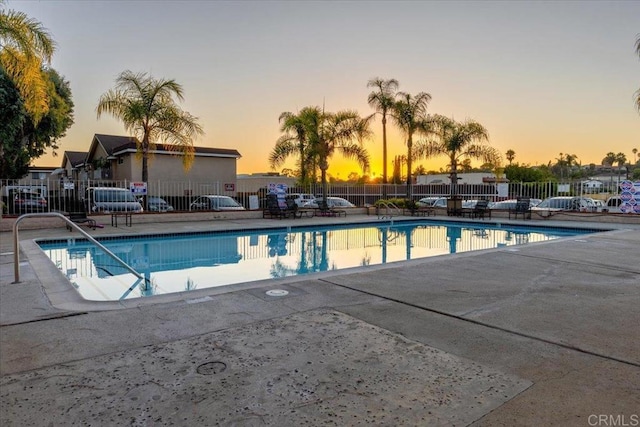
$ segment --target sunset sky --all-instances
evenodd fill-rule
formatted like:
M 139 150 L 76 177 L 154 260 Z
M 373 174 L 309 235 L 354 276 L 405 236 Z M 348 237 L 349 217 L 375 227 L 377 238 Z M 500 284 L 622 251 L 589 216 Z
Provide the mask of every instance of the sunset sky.
M 105 115 L 98 121 L 95 110 L 100 95 L 113 87 L 116 76 L 122 71 L 147 72 L 158 78 L 172 78 L 183 85 L 186 99 L 180 106 L 200 119 L 206 134 L 194 143 L 199 146 L 237 149 L 243 156 L 238 162 L 238 173 L 269 172 L 268 156 L 280 134 L 278 118 L 282 111 L 296 112 L 305 106 L 324 105 L 327 112 L 353 108 L 362 115 L 369 115 L 367 80 L 377 77 L 398 79 L 401 90 L 414 94 L 423 91 L 433 95 L 428 111 L 460 119 L 473 118 L 488 128 L 491 144 L 502 152 L 514 149 L 517 163 L 540 164 L 556 159 L 561 152 L 575 154 L 583 164 L 600 163 L 607 152 L 623 152 L 630 158 L 632 148 L 640 148 L 640 116 L 634 108 L 633 93 L 640 88 L 640 61 L 633 48 L 640 31 L 640 1 L 607 2 L 439 1 L 270 2 L 174 1 L 9 1 L 5 7 L 21 11 L 42 22 L 58 44 L 52 64 L 71 84 L 75 106 L 75 123 L 60 144 L 60 156 L 65 150 L 86 151 L 94 133 L 125 135 L 123 124 Z M 373 123 L 374 138 L 364 143 L 370 154 L 373 175 L 381 175 L 382 139 L 380 119 Z M 360 172 L 357 164 L 334 155 L 329 172 L 344 178 L 351 172 Z M 406 152 L 402 137 L 390 126 L 389 159 Z M 430 170 L 446 166 L 446 158 L 415 161 Z M 35 162 L 41 166 L 60 166 L 61 158 L 48 155 Z

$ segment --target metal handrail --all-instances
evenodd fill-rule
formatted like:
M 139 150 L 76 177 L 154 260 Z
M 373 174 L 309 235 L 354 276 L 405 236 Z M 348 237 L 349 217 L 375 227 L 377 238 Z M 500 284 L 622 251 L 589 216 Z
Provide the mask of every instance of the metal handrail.
M 63 219 L 70 227 L 74 228 L 88 240 L 97 246 L 122 266 L 136 276 L 139 280 L 144 280 L 144 276 L 139 273 L 123 261 L 112 252 L 90 235 L 62 214 L 57 212 L 51 212 L 47 213 L 32 213 L 24 214 L 17 218 L 13 226 L 13 230 L 14 266 L 14 283 L 19 283 L 19 268 L 18 225 L 23 219 L 33 217 L 57 217 Z
M 380 215 L 380 213 L 378 215 L 378 219 L 381 219 L 392 218 L 393 216 L 389 211 L 390 208 L 395 209 L 396 213 L 398 213 L 399 215 L 400 209 L 398 206 L 391 202 L 385 201 L 379 201 L 380 204 L 385 207 L 385 214 Z M 378 212 L 380 212 L 380 207 L 379 209 L 378 207 Z

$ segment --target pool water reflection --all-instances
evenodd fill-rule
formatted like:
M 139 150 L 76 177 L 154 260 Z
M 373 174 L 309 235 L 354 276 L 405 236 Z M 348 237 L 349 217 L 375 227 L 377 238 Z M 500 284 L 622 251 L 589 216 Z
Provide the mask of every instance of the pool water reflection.
M 522 228 L 505 228 L 459 224 L 428 223 L 430 222 L 361 224 L 347 226 L 289 229 L 284 228 L 244 232 L 204 233 L 138 237 L 100 240 L 108 249 L 146 278 L 141 283 L 97 247 L 81 239 L 73 239 L 39 242 L 40 246 L 86 300 L 116 300 L 179 292 L 254 281 L 364 266 L 376 265 L 453 253 L 464 252 L 544 241 L 585 233 L 579 230 Z

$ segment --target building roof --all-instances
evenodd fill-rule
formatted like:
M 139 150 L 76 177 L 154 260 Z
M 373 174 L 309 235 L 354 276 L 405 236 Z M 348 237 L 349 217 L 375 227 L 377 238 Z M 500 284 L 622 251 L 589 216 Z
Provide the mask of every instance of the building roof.
M 73 169 L 84 164 L 86 160 L 88 154 L 87 152 L 73 151 L 65 151 L 63 156 L 62 167 L 64 168 L 68 161 Z
M 88 157 L 94 155 L 96 144 L 100 144 L 104 149 L 108 156 L 117 156 L 126 153 L 137 152 L 137 141 L 136 137 L 107 135 L 101 134 L 95 134 Z M 241 158 L 240 153 L 234 149 L 229 149 L 202 147 L 194 146 L 195 156 L 200 157 L 220 157 Z M 149 153 L 158 154 L 175 154 L 176 150 L 170 144 L 154 144 L 156 148 Z

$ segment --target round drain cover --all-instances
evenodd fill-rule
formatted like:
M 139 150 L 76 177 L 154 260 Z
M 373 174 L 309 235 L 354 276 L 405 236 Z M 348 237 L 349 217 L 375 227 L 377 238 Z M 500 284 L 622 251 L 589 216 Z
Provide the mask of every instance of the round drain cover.
M 272 296 L 283 296 L 288 295 L 289 292 L 285 290 L 277 289 L 275 290 L 270 290 L 266 292 L 267 295 Z
M 226 369 L 226 364 L 222 362 L 216 361 L 214 362 L 209 362 L 202 364 L 197 367 L 197 373 L 204 375 L 212 375 L 220 373 Z

